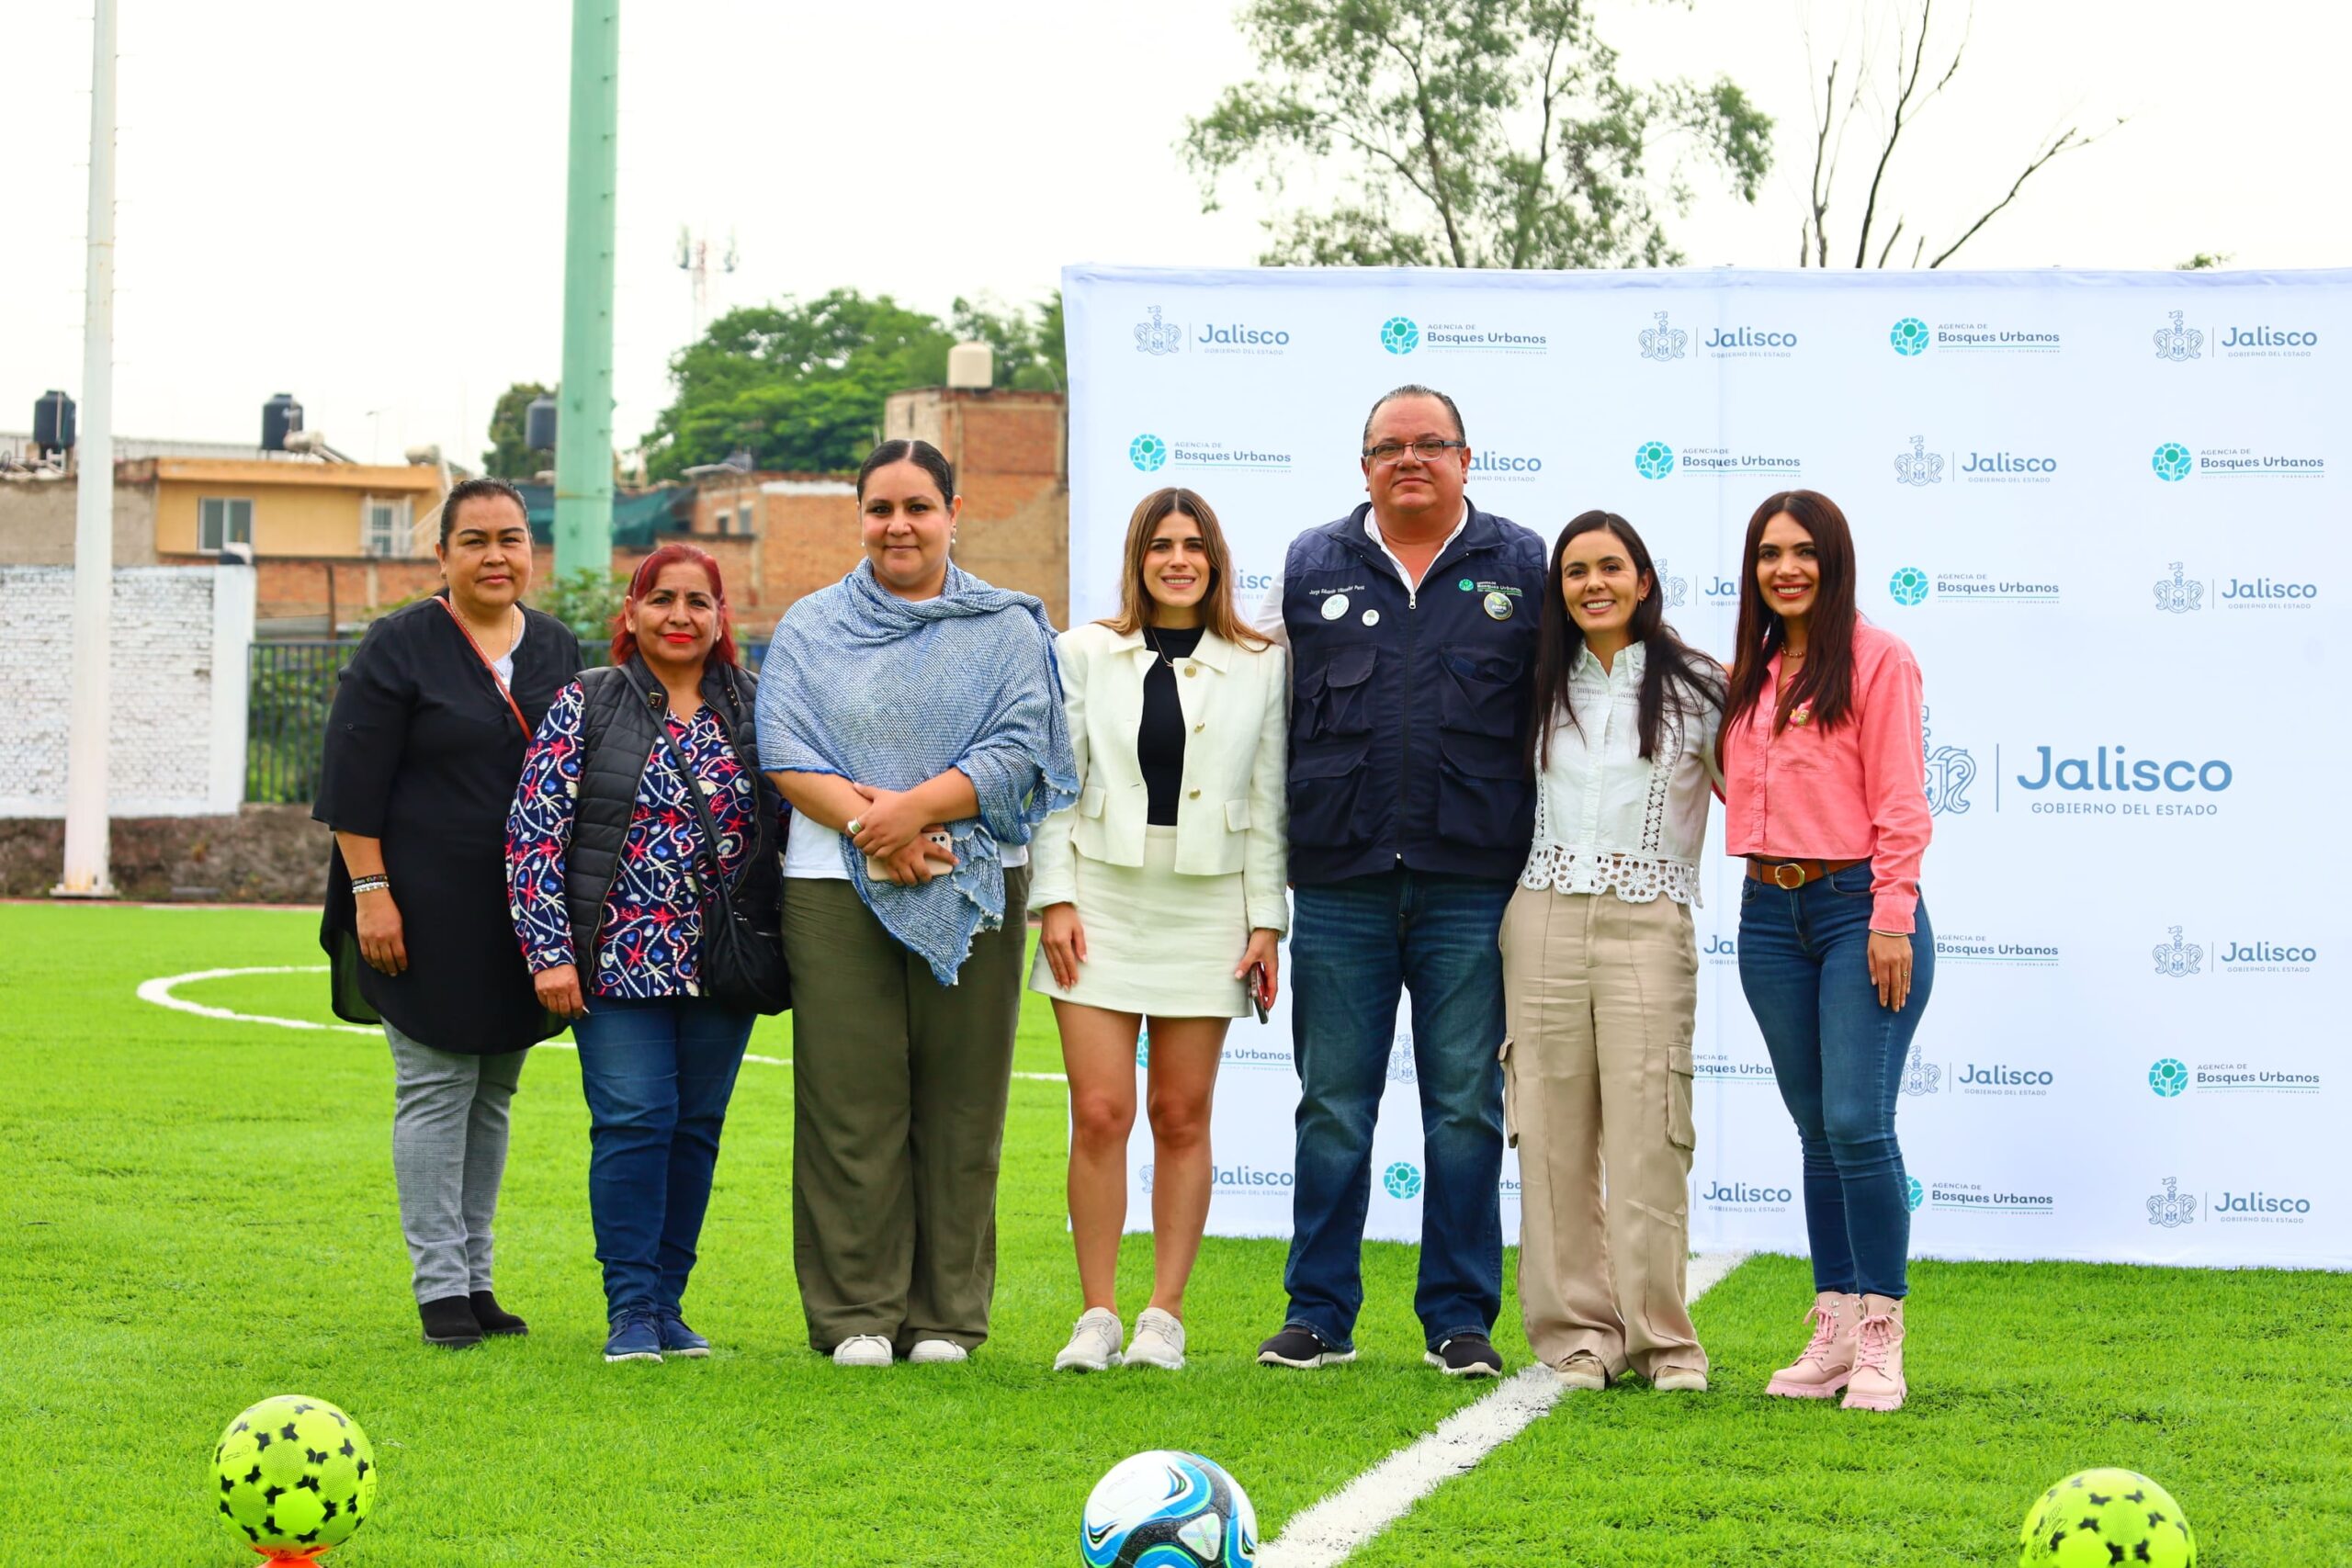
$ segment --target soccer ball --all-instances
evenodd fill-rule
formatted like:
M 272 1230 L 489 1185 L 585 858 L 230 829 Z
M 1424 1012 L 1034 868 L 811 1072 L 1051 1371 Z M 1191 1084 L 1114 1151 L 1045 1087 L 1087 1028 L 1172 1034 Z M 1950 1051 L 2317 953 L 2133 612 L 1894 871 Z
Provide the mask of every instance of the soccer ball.
M 2053 1485 L 2035 1503 L 2021 1529 L 2020 1568 L 2108 1568 L 2118 1563 L 2169 1568 L 2194 1568 L 2198 1555 L 2193 1531 L 2177 1504 L 2160 1484 L 2137 1472 L 2109 1468 L 2080 1472 Z
M 1256 1562 L 1257 1531 L 1254 1509 L 1241 1487 L 1216 1462 L 1192 1453 L 1157 1450 L 1136 1454 L 1114 1467 L 1095 1486 L 1087 1502 L 1082 1521 L 1081 1557 L 1088 1568 L 1248 1568 Z
M 357 1530 L 372 1507 L 378 1480 L 369 1442 L 356 1423 L 332 1404 L 299 1395 L 279 1395 L 253 1405 L 230 1424 L 215 1450 L 217 1511 L 233 1534 L 274 1561 L 307 1559 L 346 1540 Z

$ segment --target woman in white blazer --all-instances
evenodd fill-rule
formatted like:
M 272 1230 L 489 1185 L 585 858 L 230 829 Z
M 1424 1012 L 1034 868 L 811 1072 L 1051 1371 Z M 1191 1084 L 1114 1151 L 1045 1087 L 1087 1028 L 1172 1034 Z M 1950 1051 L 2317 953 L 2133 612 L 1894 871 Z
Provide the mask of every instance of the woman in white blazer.
M 1172 487 L 1151 493 L 1135 510 L 1126 538 L 1120 615 L 1064 632 L 1057 643 L 1081 790 L 1076 806 L 1048 818 L 1034 842 L 1032 907 L 1042 909 L 1043 939 L 1030 986 L 1052 998 L 1062 1040 L 1074 1123 L 1067 1192 L 1085 1309 L 1056 1369 L 1094 1371 L 1123 1364 L 1180 1368 L 1183 1363 L 1182 1297 L 1205 1224 L 1212 1181 L 1209 1128 L 1214 1082 L 1228 1022 L 1275 995 L 1280 936 L 1287 930 L 1285 809 L 1286 667 L 1284 651 L 1243 625 L 1235 608 L 1230 557 L 1215 514 L 1195 492 Z M 1155 1289 L 1124 1352 L 1114 1276 L 1126 1204 L 1125 1149 L 1136 1114 L 1138 1027 L 1148 1019 Z

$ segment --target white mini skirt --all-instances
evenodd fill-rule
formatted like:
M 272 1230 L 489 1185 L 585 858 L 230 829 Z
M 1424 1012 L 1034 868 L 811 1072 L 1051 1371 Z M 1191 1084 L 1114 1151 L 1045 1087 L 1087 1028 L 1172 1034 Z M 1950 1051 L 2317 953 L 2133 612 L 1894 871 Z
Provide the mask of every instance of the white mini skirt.
M 1065 991 L 1056 981 L 1041 945 L 1033 966 L 1030 987 L 1048 997 L 1110 1010 L 1161 1017 L 1240 1017 L 1251 1010 L 1245 984 L 1232 973 L 1243 956 L 1250 934 L 1242 874 L 1193 875 L 1175 872 L 1176 828 L 1148 827 L 1144 866 L 1125 867 L 1075 855 L 1076 908 L 1084 931 L 1087 955 L 1072 988 Z

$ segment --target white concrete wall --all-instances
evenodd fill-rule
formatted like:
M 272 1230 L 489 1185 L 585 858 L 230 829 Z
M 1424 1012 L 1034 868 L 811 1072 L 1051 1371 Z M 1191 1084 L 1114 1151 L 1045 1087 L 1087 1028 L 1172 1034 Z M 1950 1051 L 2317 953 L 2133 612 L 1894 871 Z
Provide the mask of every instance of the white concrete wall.
M 125 567 L 114 571 L 110 684 L 109 810 L 118 817 L 233 815 L 243 800 L 245 764 L 247 662 L 254 625 L 255 572 L 245 567 Z M 73 571 L 64 567 L 0 566 L 0 818 L 58 818 L 65 811 Z

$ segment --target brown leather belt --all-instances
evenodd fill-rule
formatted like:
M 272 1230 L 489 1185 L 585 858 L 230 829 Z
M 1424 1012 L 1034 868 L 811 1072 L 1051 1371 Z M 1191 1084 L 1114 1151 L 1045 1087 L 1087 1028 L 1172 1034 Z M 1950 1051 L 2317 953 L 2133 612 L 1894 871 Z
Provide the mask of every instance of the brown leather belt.
M 1863 863 L 1859 859 L 1837 860 L 1787 859 L 1749 856 L 1747 860 L 1747 875 L 1752 879 L 1790 891 Z

